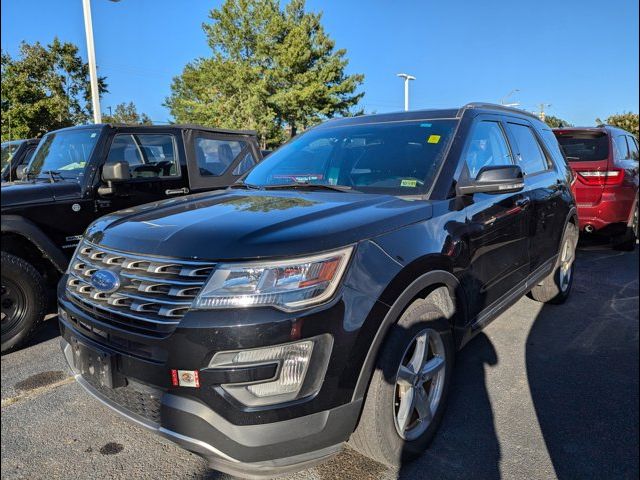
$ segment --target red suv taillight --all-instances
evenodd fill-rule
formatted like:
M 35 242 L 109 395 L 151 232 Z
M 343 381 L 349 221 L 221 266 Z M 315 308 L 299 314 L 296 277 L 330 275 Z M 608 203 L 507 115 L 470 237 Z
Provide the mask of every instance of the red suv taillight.
M 595 170 L 589 170 L 581 169 L 576 171 L 582 182 L 588 185 L 600 186 L 605 185 L 616 185 L 621 184 L 624 178 L 625 170 L 621 169 Z

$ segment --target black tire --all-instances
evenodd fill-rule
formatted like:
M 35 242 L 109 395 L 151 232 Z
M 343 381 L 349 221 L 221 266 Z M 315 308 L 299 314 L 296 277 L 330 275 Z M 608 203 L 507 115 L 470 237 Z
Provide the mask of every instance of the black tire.
M 631 222 L 631 225 L 627 226 L 625 233 L 621 235 L 613 237 L 612 242 L 614 249 L 622 251 L 634 251 L 636 246 L 636 242 L 638 238 L 638 209 L 636 205 L 634 212 L 634 216 Z
M 455 350 L 451 327 L 441 310 L 427 300 L 420 299 L 411 304 L 406 310 L 396 325 L 393 326 L 378 357 L 376 369 L 371 380 L 359 424 L 349 441 L 352 447 L 364 455 L 388 466 L 397 467 L 420 456 L 431 442 L 442 420 L 453 369 Z M 398 431 L 396 419 L 397 400 L 396 377 L 400 366 L 416 336 L 425 329 L 436 330 L 443 342 L 445 363 L 440 400 L 426 429 L 415 439 L 405 440 Z
M 3 353 L 15 348 L 28 339 L 44 318 L 46 307 L 46 288 L 44 279 L 34 267 L 23 259 L 5 252 L 1 252 L 1 269 L 2 295 L 1 304 L 2 310 L 1 349 Z
M 558 259 L 553 271 L 529 292 L 528 296 L 538 302 L 556 304 L 563 304 L 568 298 L 572 288 L 573 280 L 575 252 L 578 240 L 578 228 L 572 223 L 567 223 L 558 254 Z M 570 266 L 568 272 L 568 281 L 565 281 L 563 274 L 564 248 L 570 248 Z

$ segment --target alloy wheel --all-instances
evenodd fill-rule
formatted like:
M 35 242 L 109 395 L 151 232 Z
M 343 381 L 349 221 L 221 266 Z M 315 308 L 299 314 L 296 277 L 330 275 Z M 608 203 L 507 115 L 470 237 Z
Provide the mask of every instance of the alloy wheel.
M 560 259 L 559 272 L 559 285 L 562 292 L 565 292 L 569 287 L 573 273 L 574 249 L 572 242 L 568 238 L 564 243 Z
M 432 329 L 426 329 L 419 332 L 412 340 L 406 350 L 396 376 L 394 411 L 394 420 L 398 434 L 404 439 L 409 441 L 417 438 L 425 432 L 431 422 L 441 400 L 446 372 L 446 360 L 444 343 L 439 333 Z

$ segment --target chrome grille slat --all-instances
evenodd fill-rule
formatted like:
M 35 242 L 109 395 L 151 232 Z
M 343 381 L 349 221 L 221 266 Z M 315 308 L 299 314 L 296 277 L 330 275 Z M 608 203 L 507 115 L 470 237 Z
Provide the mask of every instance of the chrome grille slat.
M 191 305 L 209 275 L 213 270 L 216 264 L 200 261 L 157 257 L 116 251 L 84 241 L 72 259 L 67 282 L 67 291 L 74 300 L 85 308 L 97 309 L 108 315 L 120 327 L 135 319 L 136 324 L 131 325 L 132 329 L 146 329 L 155 330 L 160 327 L 177 325 Z M 91 283 L 91 276 L 99 269 L 108 269 L 118 274 L 121 283 L 118 289 L 110 293 L 97 290 Z

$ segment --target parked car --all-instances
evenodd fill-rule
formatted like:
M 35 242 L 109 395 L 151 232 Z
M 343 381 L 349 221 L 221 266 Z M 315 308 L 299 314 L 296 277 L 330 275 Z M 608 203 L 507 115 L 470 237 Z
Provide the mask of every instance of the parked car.
M 47 306 L 47 297 L 55 299 L 55 285 L 65 271 L 69 260 L 85 229 L 92 221 L 105 214 L 144 203 L 179 197 L 188 193 L 222 188 L 232 183 L 262 158 L 254 132 L 211 129 L 194 126 L 144 126 L 90 125 L 58 130 L 44 136 L 27 170 L 19 173 L 24 181 L 5 185 L 1 189 L 2 265 L 2 352 L 8 350 L 26 339 L 44 316 Z
M 18 167 L 28 164 L 38 144 L 39 139 L 28 139 L 24 140 L 19 140 L 2 142 L 1 147 L 1 163 L 0 178 L 2 182 L 10 182 L 17 179 L 16 172 Z
M 205 457 L 213 468 L 234 474 L 266 476 L 306 467 L 339 451 L 348 440 L 360 451 L 381 462 L 396 466 L 421 454 L 433 438 L 442 417 L 450 387 L 455 353 L 488 323 L 528 292 L 537 301 L 560 303 L 570 294 L 578 221 L 569 183 L 571 176 L 551 129 L 522 110 L 474 103 L 460 109 L 419 111 L 335 119 L 308 130 L 271 154 L 238 183 L 223 192 L 199 194 L 113 213 L 94 222 L 88 229 L 58 290 L 62 350 L 79 383 L 91 394 L 127 418 Z
M 621 250 L 634 250 L 638 236 L 639 147 L 637 139 L 630 133 L 619 128 L 604 125 L 599 127 L 554 129 L 554 131 L 576 177 L 573 190 L 577 203 L 581 231 L 612 236 L 614 245 Z

